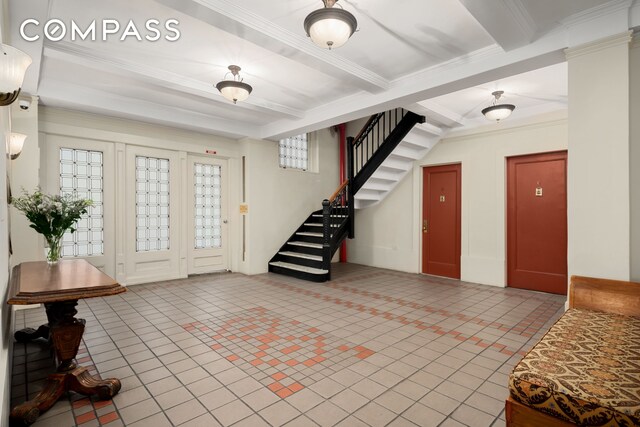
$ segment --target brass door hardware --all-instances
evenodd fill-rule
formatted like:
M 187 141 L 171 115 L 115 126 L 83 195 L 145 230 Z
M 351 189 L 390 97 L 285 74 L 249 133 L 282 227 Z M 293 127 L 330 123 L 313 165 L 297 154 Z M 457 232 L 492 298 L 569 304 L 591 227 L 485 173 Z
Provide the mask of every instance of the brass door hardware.
M 429 232 L 428 231 L 428 220 L 424 220 L 423 223 L 422 231 L 425 233 Z

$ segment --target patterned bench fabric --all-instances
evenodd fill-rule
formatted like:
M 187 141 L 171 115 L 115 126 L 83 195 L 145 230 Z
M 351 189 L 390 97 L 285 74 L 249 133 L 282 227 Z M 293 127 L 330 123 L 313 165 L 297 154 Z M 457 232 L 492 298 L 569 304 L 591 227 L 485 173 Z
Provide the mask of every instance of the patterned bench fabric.
M 584 426 L 640 426 L 640 318 L 623 316 L 572 308 L 564 314 L 542 339 L 522 360 L 514 369 L 509 378 L 510 394 L 516 401 L 550 415 Z

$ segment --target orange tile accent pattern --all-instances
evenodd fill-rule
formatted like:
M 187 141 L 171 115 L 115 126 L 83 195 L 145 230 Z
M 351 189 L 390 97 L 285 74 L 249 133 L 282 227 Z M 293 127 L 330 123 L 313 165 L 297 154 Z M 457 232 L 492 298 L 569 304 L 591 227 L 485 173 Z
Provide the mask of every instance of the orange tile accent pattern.
M 325 371 L 325 377 L 336 372 L 331 368 L 337 366 L 341 368 L 374 355 L 374 351 L 361 345 L 350 343 L 345 343 L 343 339 L 324 333 L 320 329 L 306 325 L 302 322 L 275 314 L 262 307 L 255 307 L 243 312 L 199 322 L 194 322 L 182 325 L 183 328 L 208 344 L 210 348 L 251 375 L 282 399 L 289 397 L 305 388 L 304 383 L 313 384 L 319 372 Z M 281 381 L 290 381 L 286 385 Z

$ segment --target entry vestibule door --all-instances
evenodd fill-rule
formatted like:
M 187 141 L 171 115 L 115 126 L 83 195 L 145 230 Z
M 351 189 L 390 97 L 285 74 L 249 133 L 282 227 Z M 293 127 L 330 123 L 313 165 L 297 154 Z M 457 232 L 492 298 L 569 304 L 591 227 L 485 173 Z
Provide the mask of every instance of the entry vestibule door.
M 200 274 L 224 270 L 228 268 L 228 228 L 227 224 L 229 200 L 227 186 L 227 161 L 204 157 L 188 156 L 188 164 L 187 179 L 189 191 L 188 206 L 189 223 L 188 244 L 188 274 Z
M 566 182 L 567 152 L 557 152 L 507 158 L 507 242 L 508 286 L 567 295 L 567 187 Z
M 126 202 L 126 271 L 127 283 L 136 283 L 170 279 L 181 277 L 180 268 L 180 234 L 179 207 L 181 203 L 179 190 L 181 175 L 178 152 L 135 146 L 126 146 L 126 178 L 125 182 Z
M 422 239 L 422 273 L 460 279 L 461 238 L 461 164 L 440 166 L 423 168 L 423 206 Z
M 43 190 L 50 194 L 70 194 L 77 198 L 91 199 L 93 204 L 77 223 L 75 233 L 66 233 L 63 239 L 62 254 L 63 258 L 83 258 L 109 275 L 115 276 L 115 243 L 113 238 L 115 226 L 114 191 L 114 149 L 113 144 L 100 141 L 57 135 L 41 136 L 46 139 L 43 163 L 45 167 L 45 181 L 42 186 Z

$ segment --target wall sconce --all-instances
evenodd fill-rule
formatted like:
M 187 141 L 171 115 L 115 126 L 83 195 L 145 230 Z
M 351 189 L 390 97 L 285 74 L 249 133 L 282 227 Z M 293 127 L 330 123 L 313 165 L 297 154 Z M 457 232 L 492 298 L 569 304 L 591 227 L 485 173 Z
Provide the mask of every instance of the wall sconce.
M 10 136 L 10 143 L 9 150 L 10 160 L 14 160 L 18 158 L 22 151 L 27 135 L 12 132 Z
M 17 99 L 21 89 L 27 69 L 32 64 L 32 59 L 25 53 L 11 46 L 4 44 L 0 44 L 0 106 L 6 106 L 10 105 Z

